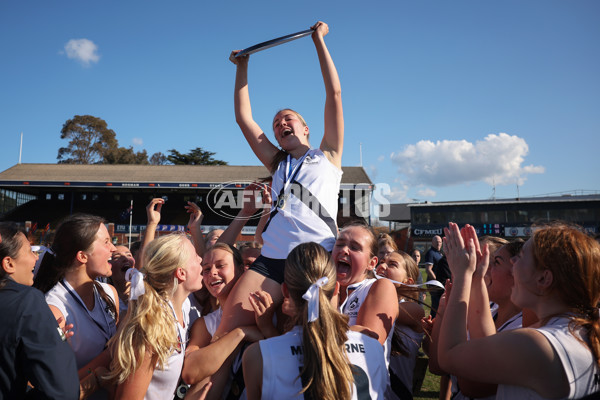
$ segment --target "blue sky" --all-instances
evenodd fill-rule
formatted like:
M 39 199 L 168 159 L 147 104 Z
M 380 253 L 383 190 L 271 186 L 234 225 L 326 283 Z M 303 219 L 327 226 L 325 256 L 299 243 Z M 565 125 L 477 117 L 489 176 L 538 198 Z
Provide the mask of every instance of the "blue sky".
M 526 196 L 577 190 L 600 190 L 598 151 L 600 147 L 600 1 L 446 1 L 198 1 L 5 1 L 0 2 L 0 137 L 0 171 L 18 163 L 20 132 L 24 133 L 22 163 L 55 163 L 58 149 L 67 143 L 59 138 L 63 122 L 75 115 L 90 114 L 104 119 L 116 133 L 120 145 L 166 153 L 171 148 L 184 153 L 198 146 L 217 153 L 216 157 L 235 165 L 258 165 L 233 118 L 233 95 L 235 68 L 228 60 L 229 51 L 305 29 L 319 19 L 331 25 L 326 41 L 338 69 L 342 84 L 346 131 L 343 166 L 359 166 L 361 142 L 363 167 L 393 203 L 417 200 L 443 201 L 491 198 L 496 184 L 496 197 L 513 197 Z M 295 108 L 304 116 L 310 126 L 313 146 L 320 144 L 324 94 L 316 53 L 309 37 L 255 54 L 250 59 L 250 91 L 255 120 L 272 136 L 270 125 L 274 112 L 283 107 Z

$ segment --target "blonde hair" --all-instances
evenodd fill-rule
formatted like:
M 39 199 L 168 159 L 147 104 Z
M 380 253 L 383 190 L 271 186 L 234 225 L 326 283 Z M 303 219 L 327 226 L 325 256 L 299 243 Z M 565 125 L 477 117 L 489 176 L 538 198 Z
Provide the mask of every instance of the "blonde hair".
M 294 323 L 303 327 L 302 341 L 304 364 L 297 379 L 302 377 L 303 387 L 300 393 L 307 393 L 308 398 L 329 400 L 350 399 L 352 394 L 351 385 L 354 381 L 351 368 L 346 354 L 345 343 L 347 339 L 348 317 L 340 313 L 329 303 L 334 293 L 336 284 L 336 271 L 328 253 L 321 245 L 314 243 L 305 243 L 299 245 L 291 251 L 286 260 L 285 267 L 284 280 L 294 304 L 298 311 L 294 319 Z M 327 277 L 329 281 L 319 289 L 319 317 L 313 322 L 308 323 L 308 303 L 302 297 L 309 287 L 323 277 Z
M 151 354 L 152 364 L 163 370 L 167 365 L 168 359 L 174 351 L 181 349 L 178 332 L 177 321 L 169 302 L 177 288 L 177 279 L 174 274 L 178 268 L 185 268 L 192 255 L 190 251 L 184 251 L 184 241 L 188 240 L 185 235 L 176 233 L 163 236 L 156 239 L 149 243 L 143 251 L 143 266 L 141 271 L 144 275 L 144 283 L 145 293 L 136 300 L 130 300 L 128 313 L 129 317 L 124 323 L 123 327 L 109 342 L 113 356 L 110 366 L 110 372 L 105 379 L 116 384 L 121 384 L 139 368 L 146 354 Z

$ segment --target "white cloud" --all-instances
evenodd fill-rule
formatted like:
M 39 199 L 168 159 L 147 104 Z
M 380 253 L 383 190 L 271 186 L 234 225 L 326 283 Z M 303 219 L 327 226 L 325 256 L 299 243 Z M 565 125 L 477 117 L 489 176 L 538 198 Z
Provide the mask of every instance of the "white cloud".
M 84 66 L 88 66 L 92 63 L 97 63 L 101 57 L 97 53 L 97 48 L 96 44 L 91 41 L 87 39 L 71 39 L 65 44 L 64 49 L 68 58 L 77 60 L 79 62 Z
M 483 181 L 490 184 L 504 185 L 518 183 L 522 185 L 526 179 L 526 175 L 536 173 L 544 173 L 546 169 L 542 166 L 522 166 L 525 157 L 528 153 L 528 145 L 524 139 L 504 133 L 487 135 L 484 139 L 473 144 L 465 140 L 455 141 L 420 141 L 413 145 L 408 145 L 401 152 L 391 154 L 391 159 L 399 167 L 398 172 L 406 177 L 409 182 L 414 185 L 419 184 L 435 186 L 447 186 L 472 182 Z
M 423 188 L 425 189 L 418 190 L 417 193 L 418 196 L 424 198 L 430 198 L 435 197 L 437 193 L 433 190 L 429 188 Z
M 141 138 L 133 138 L 132 141 L 133 145 L 138 146 L 142 146 L 143 144 L 143 139 Z
M 377 159 L 378 162 L 381 162 L 385 160 L 385 156 L 384 155 L 380 155 Z

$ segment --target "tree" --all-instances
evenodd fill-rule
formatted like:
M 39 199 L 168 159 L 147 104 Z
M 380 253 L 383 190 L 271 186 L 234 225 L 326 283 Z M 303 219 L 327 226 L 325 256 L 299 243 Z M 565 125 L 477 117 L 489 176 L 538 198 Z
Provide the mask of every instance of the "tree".
M 149 164 L 148 158 L 146 150 L 143 150 L 139 152 L 135 152 L 131 146 L 129 148 L 119 147 L 112 149 L 108 149 L 104 155 L 103 164 Z
M 159 152 L 155 153 L 151 156 L 149 161 L 151 165 L 165 165 L 169 163 L 167 156 L 165 156 L 162 152 Z
M 68 139 L 69 143 L 67 147 L 61 147 L 58 152 L 58 163 L 75 164 L 94 164 L 103 163 L 105 154 L 109 151 L 118 148 L 118 144 L 115 132 L 107 127 L 107 123 L 103 119 L 88 115 L 80 116 L 76 114 L 73 118 L 66 121 L 61 131 L 61 139 Z
M 206 151 L 199 147 L 197 147 L 186 154 L 182 154 L 177 151 L 173 149 L 169 150 L 170 155 L 167 156 L 167 160 L 171 163 L 175 165 L 227 165 L 227 162 L 221 160 L 217 160 L 211 157 L 217 153 Z

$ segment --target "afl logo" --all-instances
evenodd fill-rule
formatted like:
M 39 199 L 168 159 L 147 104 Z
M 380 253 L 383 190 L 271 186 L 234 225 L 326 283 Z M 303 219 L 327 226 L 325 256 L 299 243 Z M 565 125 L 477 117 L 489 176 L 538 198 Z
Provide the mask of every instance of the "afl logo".
M 349 310 L 353 310 L 354 309 L 359 305 L 359 301 L 358 298 L 354 298 L 349 305 Z

